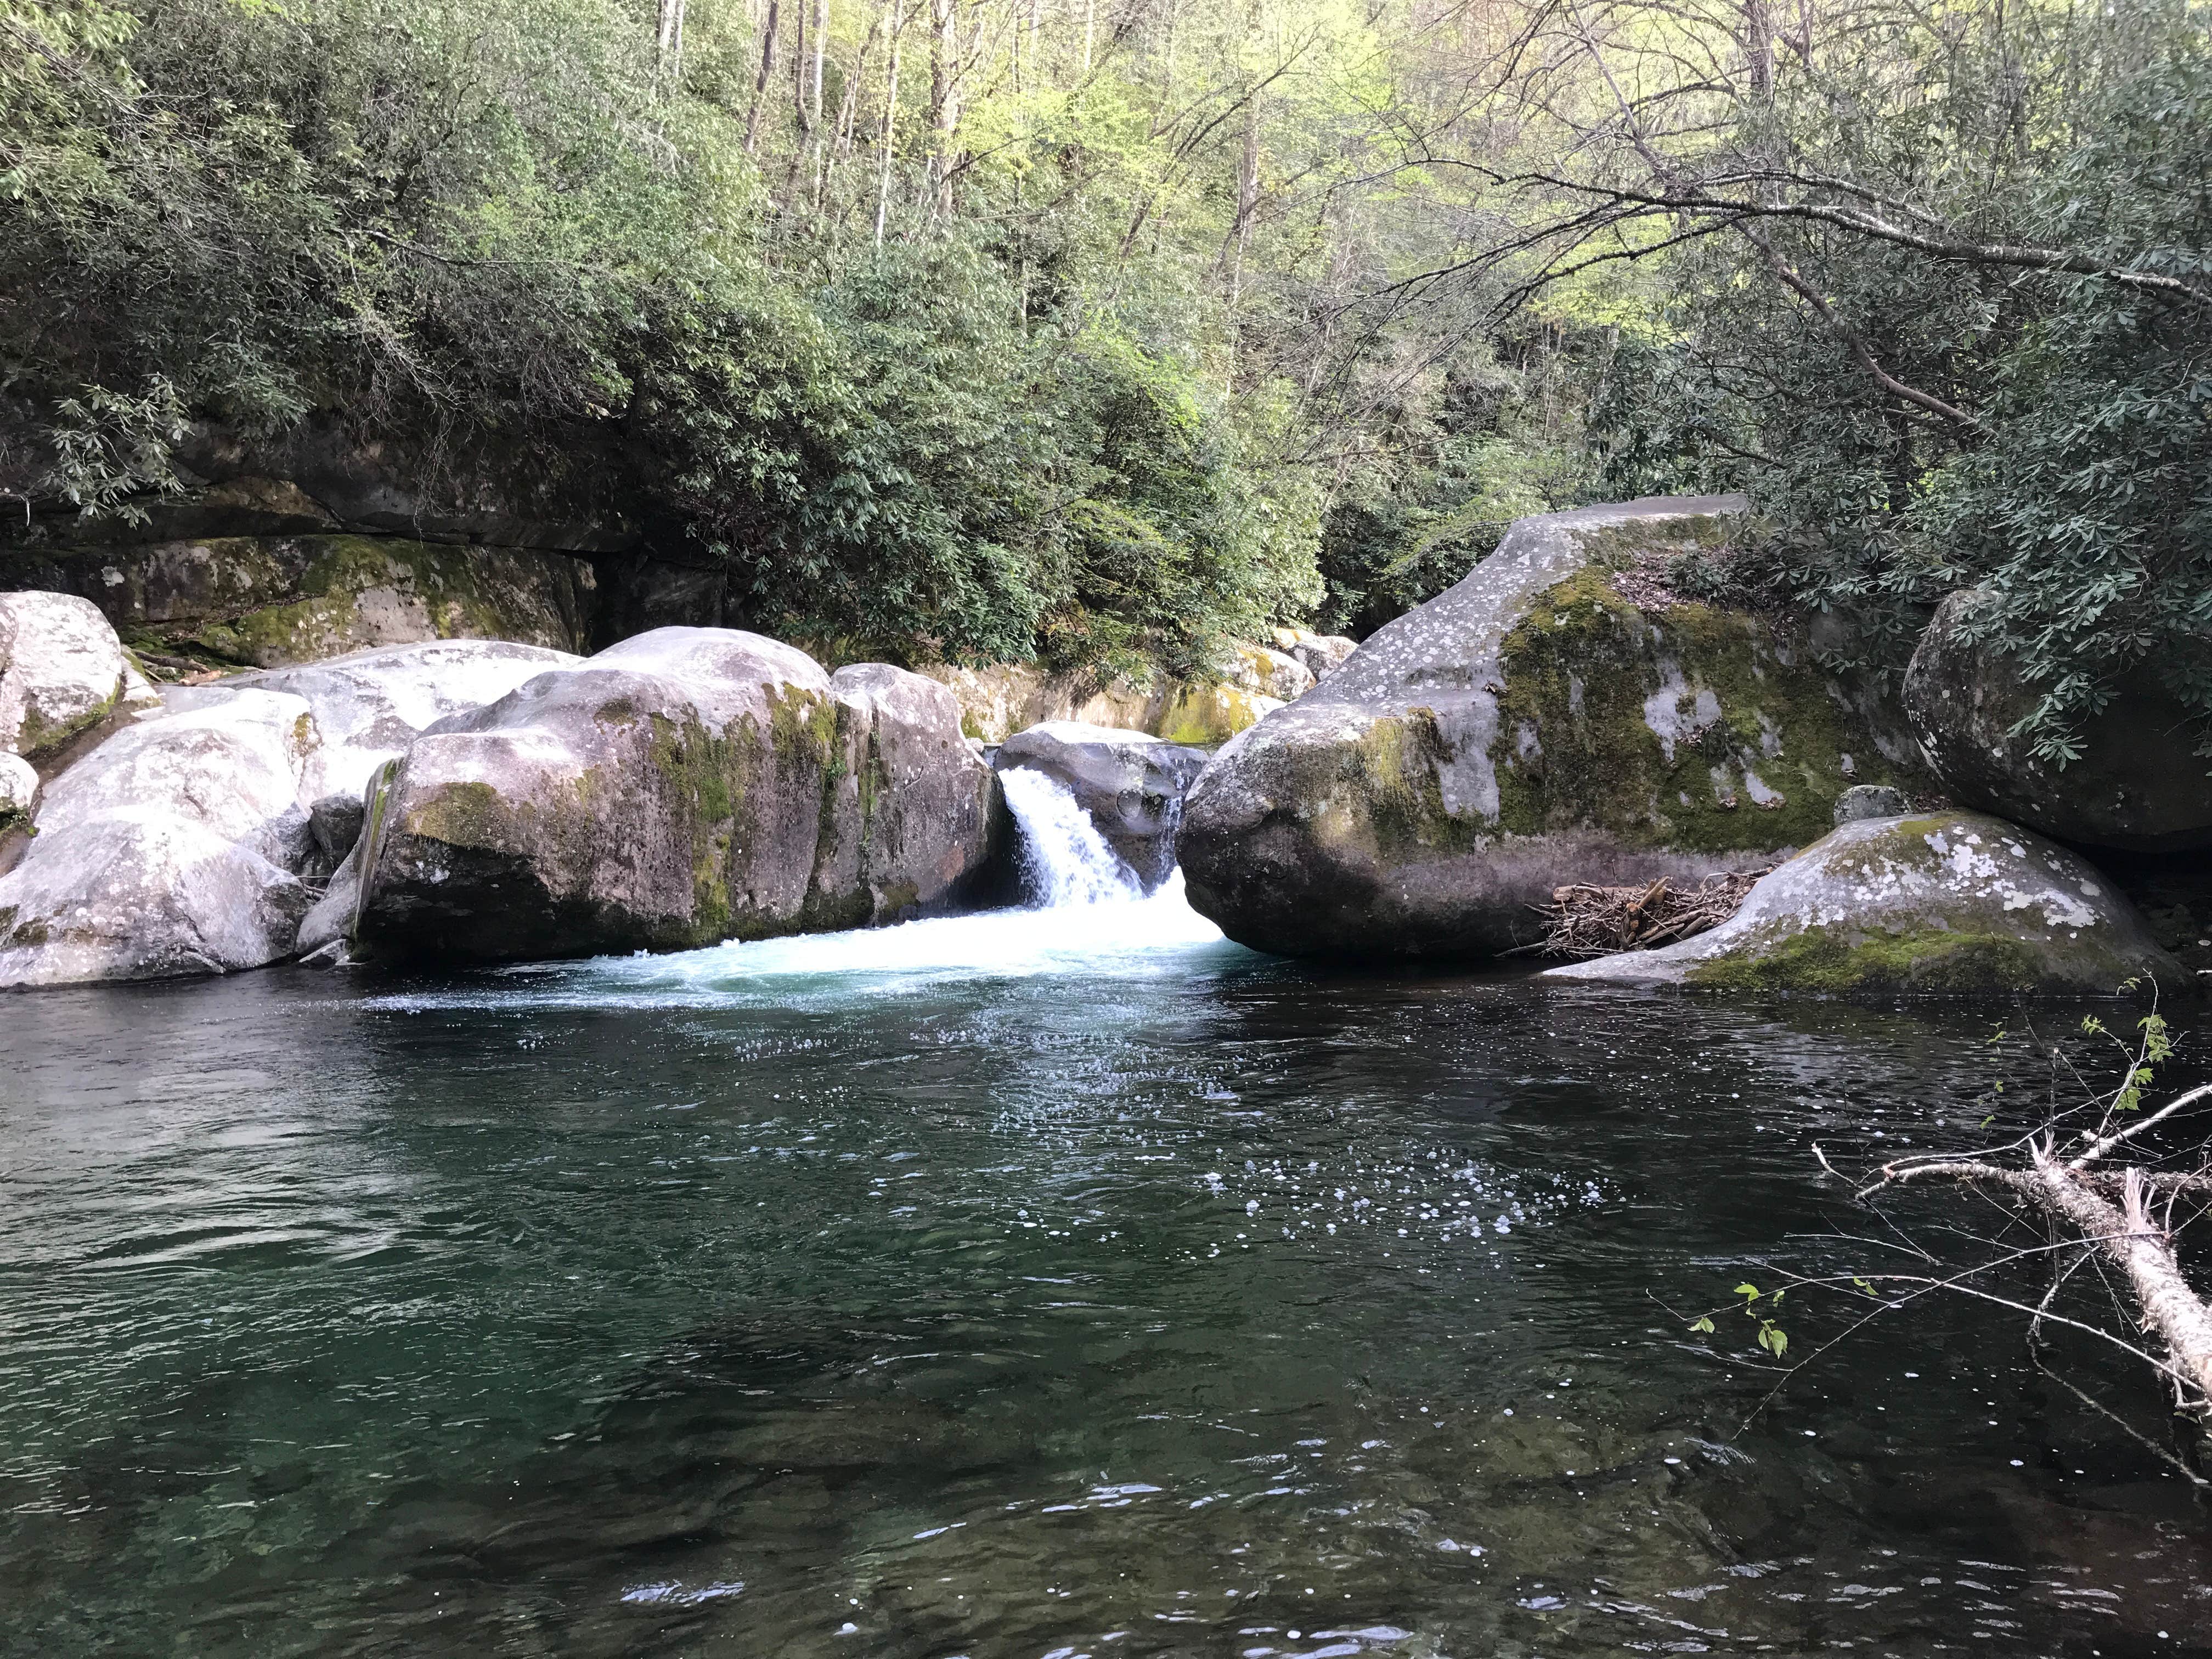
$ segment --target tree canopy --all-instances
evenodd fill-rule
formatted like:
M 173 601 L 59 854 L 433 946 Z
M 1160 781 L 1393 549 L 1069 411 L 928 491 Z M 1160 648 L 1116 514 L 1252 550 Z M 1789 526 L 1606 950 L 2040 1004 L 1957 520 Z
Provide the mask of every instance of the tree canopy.
M 175 444 L 194 420 L 273 431 L 319 410 L 369 427 L 499 434 L 525 449 L 610 455 L 660 538 L 730 568 L 754 626 L 858 652 L 1202 669 L 1229 636 L 1293 620 L 1364 631 L 1457 578 L 1516 514 L 1631 492 L 1741 487 L 1761 508 L 1762 535 L 1681 580 L 1845 620 L 1849 653 L 1892 670 L 1944 592 L 1987 587 L 1978 621 L 2043 690 L 2035 734 L 2057 760 L 2120 675 L 2144 665 L 2212 712 L 2206 410 L 2212 73 L 2206 8 L 2180 0 L 0 0 L 0 489 L 113 514 L 175 483 Z

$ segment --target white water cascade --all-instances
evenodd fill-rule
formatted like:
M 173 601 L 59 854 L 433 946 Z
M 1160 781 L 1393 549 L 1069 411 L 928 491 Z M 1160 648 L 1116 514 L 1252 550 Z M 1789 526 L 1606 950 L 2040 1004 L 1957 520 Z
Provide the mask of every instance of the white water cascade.
M 1066 783 L 1030 768 L 1015 768 L 1000 775 L 1000 784 L 1023 837 L 1022 860 L 1041 908 L 1133 902 L 1143 897 L 1138 881 L 1108 843 Z
M 1104 979 L 1190 973 L 1198 964 L 1233 964 L 1244 954 L 1188 904 L 1179 869 L 1147 896 L 1063 783 L 1034 770 L 1016 768 L 1000 778 L 1021 834 L 1037 901 L 1028 907 L 926 919 L 890 927 L 724 945 L 667 955 L 605 957 L 562 969 L 516 970 L 532 985 L 410 996 L 409 1006 L 496 995 L 504 1007 L 534 1000 L 550 1006 L 599 1006 L 611 996 L 629 1005 L 710 1008 L 753 1001 L 779 1008 L 815 1003 L 831 1007 L 854 995 L 903 995 L 956 982 L 1036 977 Z

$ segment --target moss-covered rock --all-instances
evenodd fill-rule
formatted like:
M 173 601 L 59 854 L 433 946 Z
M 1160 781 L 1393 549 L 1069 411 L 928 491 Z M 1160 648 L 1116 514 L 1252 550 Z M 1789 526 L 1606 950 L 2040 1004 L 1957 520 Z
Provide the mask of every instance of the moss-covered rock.
M 2081 725 L 2081 755 L 2063 766 L 2037 757 L 2032 742 L 2014 730 L 2036 708 L 2043 691 L 2026 681 L 2016 665 L 1988 644 L 1970 638 L 1973 612 L 1988 597 L 1976 589 L 1952 593 L 1937 610 L 1917 647 L 1904 683 L 1904 702 L 1916 735 L 1950 797 L 2073 842 L 2142 852 L 2180 852 L 2212 848 L 2212 760 L 2197 751 L 2203 726 L 2146 665 L 2121 677 L 2106 706 Z
M 1737 532 L 1746 505 L 1739 496 L 1650 500 L 1518 520 L 1493 554 L 1454 588 L 1379 631 L 1315 689 L 1223 748 L 1190 793 L 1180 846 L 1193 903 L 1244 944 L 1291 955 L 1480 957 L 1516 948 L 1539 932 L 1533 908 L 1564 881 L 1619 883 L 1752 866 L 1826 834 L 1838 794 L 1855 783 L 1907 781 L 1910 759 L 1774 619 L 1683 603 L 1644 608 L 1624 593 L 1620 574 Z
M 369 953 L 483 959 L 556 957 L 641 949 L 674 949 L 885 920 L 947 895 L 984 860 L 990 830 L 988 775 L 959 732 L 957 704 L 939 688 L 896 670 L 847 676 L 842 688 L 801 652 L 757 635 L 673 627 L 636 636 L 574 667 L 541 673 L 489 707 L 435 722 L 410 744 L 365 832 L 355 939 Z M 933 793 L 946 809 L 925 823 L 907 815 Z
M 2124 987 L 2181 988 L 2189 976 L 2157 944 L 2114 884 L 2073 854 L 1996 817 L 1951 812 L 1849 822 L 1757 884 L 1735 916 L 1712 931 L 1656 951 L 1624 953 L 1552 970 L 1553 976 L 1735 990 L 1931 994 L 2111 994 Z
M 310 663 L 352 651 L 445 638 L 497 639 L 569 651 L 583 649 L 591 630 L 593 578 L 589 564 L 564 555 L 506 548 L 339 534 L 188 540 L 72 552 L 46 560 L 44 574 L 99 606 L 125 639 L 143 651 L 219 665 L 271 668 Z

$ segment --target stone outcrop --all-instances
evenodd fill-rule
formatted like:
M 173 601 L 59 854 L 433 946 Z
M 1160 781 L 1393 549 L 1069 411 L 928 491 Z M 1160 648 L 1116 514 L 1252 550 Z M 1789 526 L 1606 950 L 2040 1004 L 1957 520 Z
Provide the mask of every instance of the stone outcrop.
M 1163 676 L 1147 687 L 1083 673 L 1049 673 L 1031 665 L 1001 665 L 981 669 L 931 664 L 917 671 L 951 688 L 961 704 L 963 728 L 970 736 L 994 744 L 1031 726 L 1060 720 L 1148 733 L 1180 744 L 1206 747 L 1218 745 L 1312 687 L 1317 673 L 1290 652 L 1239 644 L 1219 677 L 1185 679 Z M 1280 637 L 1315 641 L 1297 630 L 1278 630 Z
M 131 688 L 130 665 L 112 627 L 95 607 L 78 597 L 48 592 L 0 592 L 0 751 L 34 758 L 52 752 L 107 719 Z
M 137 721 L 110 737 L 49 785 L 37 813 L 35 834 L 0 882 L 0 987 L 41 986 L 216 973 L 258 966 L 289 954 L 313 895 L 295 873 L 307 854 L 308 820 L 298 800 L 302 774 L 318 739 L 306 701 L 267 690 L 179 692 L 176 711 Z
M 2039 697 L 2012 662 L 1990 646 L 1966 638 L 1972 612 L 1986 596 L 1968 589 L 1952 594 L 1939 607 L 1915 650 L 1905 682 L 1904 702 L 1915 733 L 1943 787 L 1956 799 L 2067 841 L 2134 851 L 2176 852 L 2212 848 L 2212 758 L 2194 752 L 2203 729 L 2147 665 L 2122 677 L 2111 702 L 2081 725 L 2082 754 L 2063 768 L 2039 758 L 2011 729 L 2032 711 Z
M 29 550 L 123 545 L 184 539 L 348 532 L 590 554 L 627 549 L 638 537 L 617 500 L 625 475 L 615 444 L 584 433 L 525 448 L 494 433 L 420 437 L 366 430 L 328 413 L 316 413 L 272 435 L 251 434 L 216 422 L 200 422 L 186 434 L 175 456 L 181 489 L 137 498 L 137 519 L 83 516 L 66 500 L 38 495 L 39 465 L 0 483 L 33 495 L 29 525 L 0 525 L 0 540 Z M 0 398 L 0 434 L 9 425 L 8 400 Z
M 594 578 L 591 565 L 568 555 L 502 547 L 436 544 L 392 538 L 316 534 L 170 542 L 6 558 L 0 580 L 63 588 L 97 605 L 124 638 L 151 658 L 269 668 L 308 663 L 356 650 L 455 637 L 505 640 L 568 651 L 584 648 L 593 628 Z
M 1192 903 L 1240 943 L 1297 956 L 1472 957 L 1510 951 L 1540 935 L 1534 908 L 1570 880 L 1608 885 L 1755 867 L 1829 833 L 1836 799 L 1852 784 L 1907 781 L 1912 757 L 1876 730 L 1785 629 L 1768 619 L 1680 601 L 1641 606 L 1615 584 L 1678 553 L 1725 541 L 1747 504 L 1739 497 L 1660 498 L 1522 519 L 1467 579 L 1376 633 L 1314 690 L 1229 742 L 1190 790 L 1179 846 Z
M 313 805 L 326 796 L 349 799 L 357 815 L 363 793 L 378 768 L 397 757 L 419 732 L 441 719 L 492 703 L 541 672 L 579 665 L 585 659 L 562 651 L 495 640 L 454 638 L 355 653 L 302 666 L 239 675 L 222 682 L 227 687 L 278 691 L 304 697 L 314 714 L 322 741 L 308 763 L 302 786 L 302 796 Z M 324 812 L 326 821 L 344 810 L 333 806 Z
M 1626 952 L 1550 970 L 1550 977 L 1644 984 L 1683 984 L 1724 989 L 1965 994 L 1987 993 L 2112 994 L 2130 980 L 2173 991 L 2187 982 L 2181 968 L 2154 942 L 2131 906 L 2107 879 L 2072 853 L 1992 817 L 1950 812 L 1850 821 L 1756 884 L 1735 916 L 1711 931 L 1656 951 Z
M 729 630 L 668 628 L 629 640 L 575 666 L 539 675 L 489 707 L 433 724 L 372 790 L 361 848 L 355 941 L 368 951 L 486 961 L 690 946 L 890 919 L 950 898 L 989 852 L 990 777 L 959 732 L 956 703 L 895 670 L 850 672 L 841 687 L 801 652 L 763 637 Z M 927 825 L 892 791 L 918 804 L 936 792 L 942 823 Z
M 1019 768 L 1036 770 L 1066 784 L 1111 848 L 1147 891 L 1156 888 L 1176 867 L 1175 838 L 1186 790 L 1206 763 L 1206 754 L 1150 735 L 1068 721 L 1054 721 L 1024 730 L 999 747 L 994 765 L 1002 772 Z

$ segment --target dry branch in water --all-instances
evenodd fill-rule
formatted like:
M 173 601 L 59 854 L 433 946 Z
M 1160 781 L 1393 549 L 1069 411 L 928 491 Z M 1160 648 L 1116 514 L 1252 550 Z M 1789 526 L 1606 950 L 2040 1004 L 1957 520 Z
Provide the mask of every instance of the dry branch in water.
M 1733 916 L 1754 884 L 1771 871 L 1771 866 L 1754 871 L 1709 875 L 1692 888 L 1663 877 L 1644 886 L 1608 887 L 1579 884 L 1555 888 L 1551 904 L 1534 907 L 1547 923 L 1547 937 L 1529 948 L 1547 956 L 1582 959 L 1662 945 L 1705 932 Z
M 2201 1417 L 2212 1416 L 2212 1310 L 2185 1275 L 2176 1250 L 2175 1200 L 2203 1192 L 2209 1183 L 2204 1169 L 2184 1175 L 2130 1167 L 2113 1171 L 2097 1168 L 2100 1161 L 2143 1130 L 2212 1094 L 2209 1085 L 2191 1091 L 2124 1130 L 2095 1135 L 2074 1158 L 2062 1157 L 2056 1133 L 2047 1132 L 2028 1139 L 2024 1163 L 1999 1163 L 1986 1158 L 1892 1161 L 1858 1195 L 1866 1198 L 1890 1186 L 1941 1180 L 2001 1190 L 2022 1200 L 2047 1224 L 2075 1235 L 2083 1250 L 2094 1252 L 2118 1270 L 2142 1329 L 2156 1337 L 2166 1357 L 2163 1369 L 2174 1388 L 2177 1407 Z

